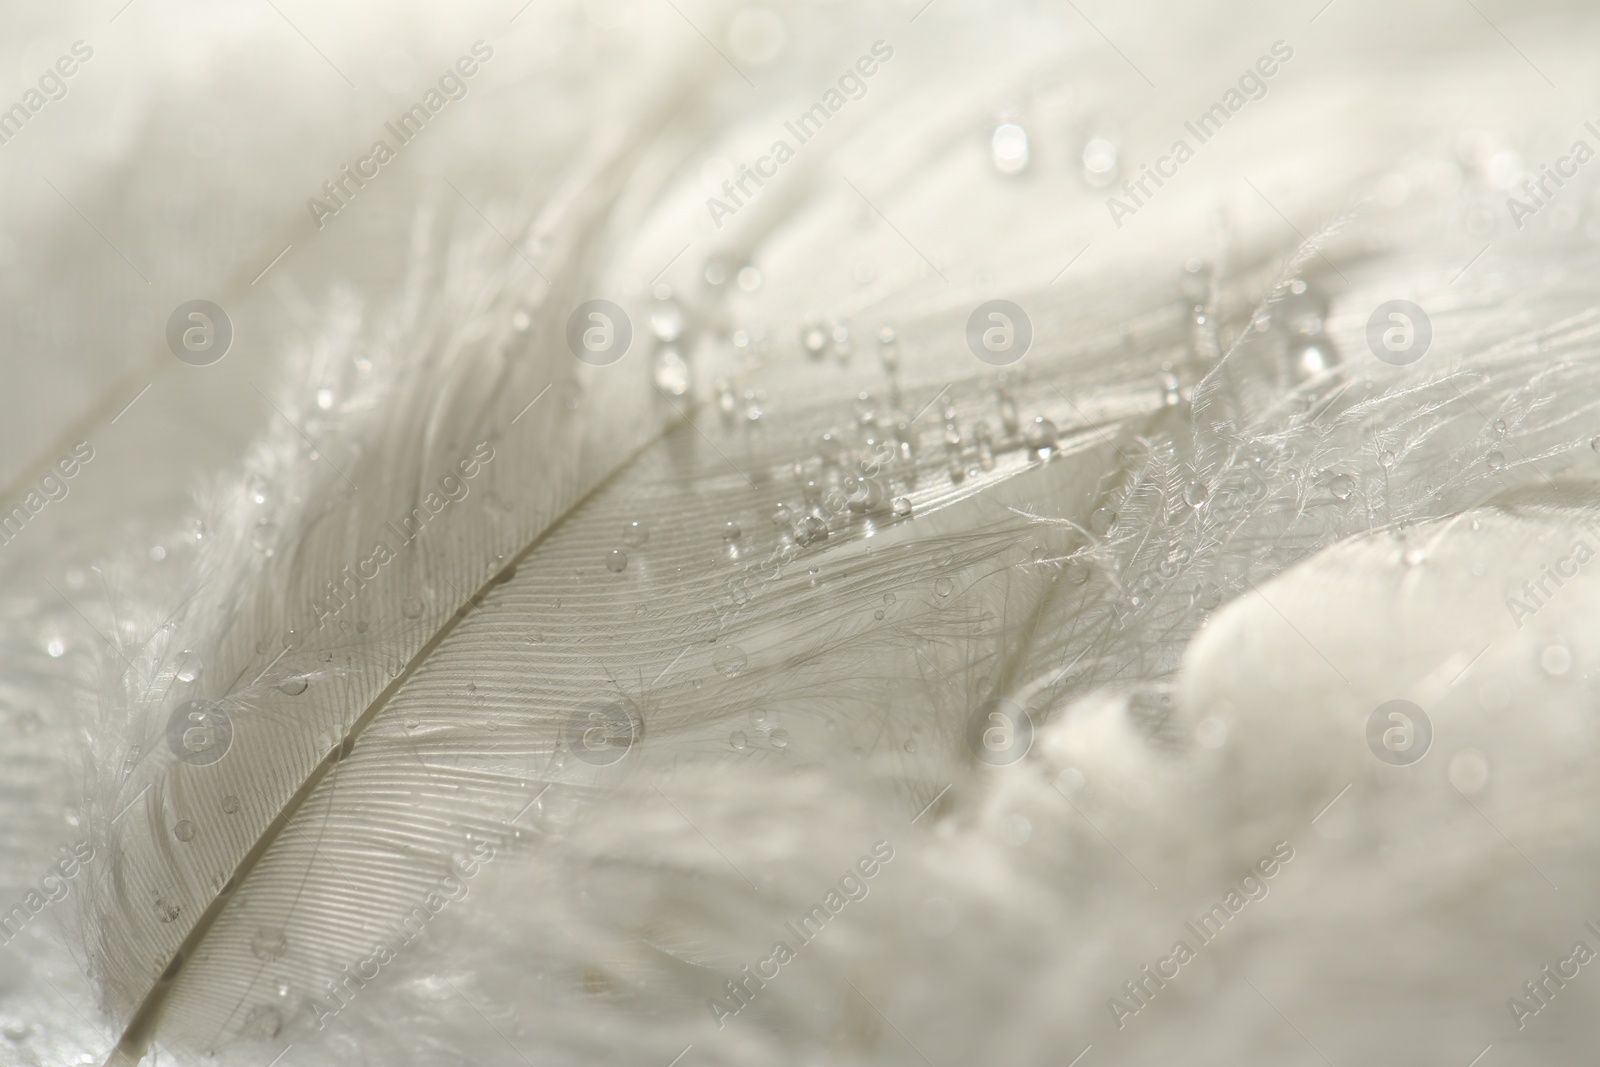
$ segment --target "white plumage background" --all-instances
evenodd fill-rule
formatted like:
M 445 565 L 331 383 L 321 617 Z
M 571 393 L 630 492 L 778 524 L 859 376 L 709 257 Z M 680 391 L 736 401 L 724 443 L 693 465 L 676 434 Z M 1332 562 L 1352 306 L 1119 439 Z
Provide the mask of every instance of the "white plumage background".
M 1267 4 L 537 0 L 512 4 L 72 3 L 0 12 L 0 737 L 0 1064 L 1061 1064 L 1570 1064 L 1592 1056 L 1600 929 L 1596 707 L 1600 463 L 1596 19 L 1583 5 L 1344 0 Z M 969 341 L 969 319 L 991 300 L 1014 304 L 1007 343 Z

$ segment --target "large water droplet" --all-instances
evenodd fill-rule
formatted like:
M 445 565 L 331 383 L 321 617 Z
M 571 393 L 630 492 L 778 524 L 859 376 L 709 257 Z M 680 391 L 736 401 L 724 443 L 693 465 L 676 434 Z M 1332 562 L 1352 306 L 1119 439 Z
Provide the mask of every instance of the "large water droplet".
M 1491 471 L 1498 471 L 1503 470 L 1506 464 L 1505 455 L 1501 452 L 1496 450 L 1490 452 L 1487 457 L 1487 465 Z
M 730 746 L 736 750 L 744 750 L 748 744 L 747 734 L 742 730 L 735 730 L 730 733 L 729 738 Z
M 692 383 L 690 367 L 676 347 L 663 347 L 656 353 L 654 363 L 654 378 L 656 386 L 663 392 L 675 397 L 681 397 L 688 393 Z
M 251 942 L 251 951 L 257 958 L 267 962 L 275 961 L 283 956 L 286 946 L 286 937 L 282 928 L 270 927 L 260 927 L 253 936 Z
M 774 729 L 770 736 L 772 744 L 776 747 L 781 749 L 787 747 L 790 739 L 787 731 L 780 729 Z
M 745 671 L 748 665 L 748 658 L 745 652 L 736 645 L 723 645 L 713 652 L 712 659 L 713 666 L 723 675 L 730 678 L 737 677 Z
M 1350 475 L 1340 473 L 1329 480 L 1329 488 L 1335 498 L 1341 500 L 1347 500 L 1355 490 L 1355 480 Z
M 953 583 L 949 578 L 941 577 L 934 581 L 933 589 L 936 595 L 942 598 L 950 596 L 954 589 Z
M 308 680 L 303 676 L 296 675 L 284 679 L 278 686 L 279 690 L 287 695 L 296 696 L 305 692 L 308 687 Z
M 605 556 L 605 566 L 611 573 L 619 573 L 626 569 L 628 562 L 628 555 L 620 549 L 612 549 Z
M 196 828 L 194 822 L 187 820 L 181 820 L 174 825 L 173 830 L 174 835 L 179 841 L 186 842 L 192 841 L 196 835 Z
M 994 167 L 1003 175 L 1014 175 L 1023 171 L 1029 163 L 1030 155 L 1027 131 L 1022 126 L 1009 122 L 997 126 L 991 135 L 991 156 Z
M 912 502 L 905 496 L 895 497 L 893 504 L 893 514 L 897 517 L 903 518 L 908 517 L 912 514 L 913 508 Z

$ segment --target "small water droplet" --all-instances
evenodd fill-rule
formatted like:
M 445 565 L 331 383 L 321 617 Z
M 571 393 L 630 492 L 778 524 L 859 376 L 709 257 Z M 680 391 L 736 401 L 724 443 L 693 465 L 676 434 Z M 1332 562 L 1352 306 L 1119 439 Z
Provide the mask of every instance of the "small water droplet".
M 675 346 L 667 346 L 658 350 L 655 356 L 653 371 L 655 384 L 663 392 L 675 397 L 681 397 L 688 393 L 692 384 L 691 368 Z
M 49 639 L 46 644 L 46 650 L 49 656 L 53 658 L 59 658 L 64 655 L 67 648 L 65 641 L 61 638 L 57 636 Z
M 682 310 L 675 302 L 667 301 L 653 309 L 650 316 L 650 329 L 658 340 L 670 343 L 678 340 L 683 332 L 685 323 Z
M 415 596 L 411 596 L 404 599 L 401 607 L 402 613 L 405 617 L 413 619 L 419 618 L 423 612 L 423 603 L 421 599 Z
M 1008 122 L 996 127 L 991 136 L 991 156 L 994 167 L 1002 174 L 1008 176 L 1018 174 L 1027 167 L 1030 157 L 1027 131 L 1019 124 Z
M 1205 486 L 1197 481 L 1191 481 L 1185 485 L 1183 492 L 1183 500 L 1189 507 L 1198 509 L 1204 505 L 1208 496 L 1208 492 Z
M 894 498 L 893 505 L 893 513 L 896 517 L 903 518 L 911 516 L 914 507 L 908 497 L 902 496 Z
M 916 753 L 918 746 L 914 738 L 908 738 L 903 744 L 903 748 L 905 752 L 912 754 Z
M 1501 451 L 1496 450 L 1490 452 L 1487 457 L 1487 462 L 1488 466 L 1491 471 L 1499 471 L 1504 469 L 1506 463 L 1504 455 Z
M 1600 436 L 1596 436 L 1590 440 L 1590 446 L 1593 451 L 1600 453 Z
M 736 282 L 740 289 L 746 292 L 753 292 L 761 286 L 763 278 L 760 270 L 752 265 L 746 265 L 739 270 L 736 276 Z
M 1403 563 L 1409 567 L 1414 567 L 1419 565 L 1426 560 L 1426 554 L 1424 550 L 1419 548 L 1413 548 L 1405 551 L 1402 557 Z
M 620 549 L 612 549 L 605 556 L 605 566 L 611 573 L 619 573 L 626 569 L 628 562 L 628 555 Z
M 1118 167 L 1118 148 L 1115 142 L 1106 137 L 1098 136 L 1088 140 L 1082 154 L 1082 164 L 1084 177 L 1091 185 L 1104 186 L 1111 183 L 1116 178 Z
M 1508 431 L 1508 427 L 1506 423 L 1503 419 L 1496 419 L 1493 424 L 1493 429 L 1497 436 L 1503 437 L 1507 435 Z
M 825 521 L 816 515 L 807 515 L 793 526 L 791 534 L 796 544 L 805 547 L 825 541 L 829 535 L 828 527 Z
M 1473 795 L 1481 792 L 1486 785 L 1490 770 L 1486 756 L 1479 750 L 1472 748 L 1464 748 L 1455 753 L 1451 759 L 1448 770 L 1448 776 L 1451 783 L 1463 793 Z
M 730 520 L 723 525 L 721 535 L 724 542 L 731 544 L 740 540 L 742 536 L 742 531 L 739 525 L 735 522 Z
M 1555 643 L 1548 646 L 1540 653 L 1540 666 L 1548 674 L 1558 677 L 1565 675 L 1570 669 L 1572 665 L 1572 655 L 1569 649 L 1565 644 Z
M 935 594 L 942 598 L 948 597 L 954 590 L 953 582 L 948 578 L 942 577 L 935 580 L 933 587 Z
M 1347 500 L 1355 490 L 1355 479 L 1347 474 L 1338 474 L 1329 480 L 1329 488 L 1335 498 L 1342 500 Z
M 892 592 L 885 592 L 882 597 L 883 604 L 890 605 L 896 603 L 896 595 Z
M 179 907 L 168 902 L 158 895 L 153 903 L 159 920 L 163 923 L 171 923 L 177 919 L 180 913 Z
M 194 822 L 187 820 L 181 820 L 174 825 L 173 830 L 174 835 L 179 841 L 188 842 L 193 840 L 196 834 L 196 828 Z
M 261 505 L 268 503 L 270 493 L 270 485 L 266 479 L 256 473 L 247 478 L 246 487 L 247 499 L 256 504 Z
M 649 531 L 647 525 L 642 520 L 632 520 L 625 524 L 622 534 L 622 540 L 625 545 L 635 548 L 641 547 L 649 541 Z
M 318 408 L 325 411 L 332 408 L 334 399 L 332 390 L 325 387 L 318 390 L 316 394 L 316 403 Z
M 737 677 L 745 671 L 748 665 L 748 658 L 745 652 L 736 645 L 724 645 L 716 650 L 712 656 L 712 664 L 720 673 L 729 678 Z
M 272 962 L 282 957 L 286 947 L 286 939 L 284 931 L 280 928 L 270 927 L 260 927 L 253 936 L 251 942 L 251 951 L 257 958 L 267 962 Z
M 221 801 L 222 810 L 226 813 L 231 814 L 237 813 L 240 809 L 240 802 L 237 796 L 230 794 L 223 797 Z
M 1392 451 L 1384 450 L 1379 453 L 1378 458 L 1380 465 L 1386 468 L 1392 467 L 1395 461 L 1395 457 Z
M 741 730 L 736 730 L 730 733 L 729 738 L 730 746 L 736 750 L 744 750 L 748 744 L 748 739 L 746 733 Z
M 1116 521 L 1116 513 L 1108 507 L 1100 507 L 1090 514 L 1088 525 L 1091 532 L 1097 536 L 1104 535 Z
M 1054 450 L 1058 442 L 1059 432 L 1055 424 L 1042 416 L 1038 416 L 1025 430 L 1024 439 L 1028 448 L 1043 454 Z
M 788 732 L 782 729 L 774 729 L 770 735 L 772 744 L 777 748 L 782 749 L 787 747 L 790 739 Z
M 268 522 L 259 524 L 251 533 L 251 546 L 266 556 L 272 556 L 279 530 L 276 524 Z

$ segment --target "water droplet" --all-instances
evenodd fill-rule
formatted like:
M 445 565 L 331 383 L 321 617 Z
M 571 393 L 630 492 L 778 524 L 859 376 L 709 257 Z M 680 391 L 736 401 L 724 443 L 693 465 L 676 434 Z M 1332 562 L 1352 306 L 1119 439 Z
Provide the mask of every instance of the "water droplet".
M 763 278 L 760 270 L 752 265 L 746 265 L 739 270 L 736 276 L 736 282 L 740 289 L 746 292 L 753 292 L 761 286 Z
M 237 813 L 240 808 L 240 802 L 237 796 L 230 794 L 223 797 L 221 801 L 222 810 L 226 813 L 231 814 Z
M 1556 677 L 1564 676 L 1570 669 L 1572 665 L 1572 655 L 1569 649 L 1565 644 L 1555 643 L 1548 646 L 1540 653 L 1540 666 L 1546 673 Z
M 175 676 L 178 681 L 184 683 L 191 683 L 200 677 L 203 672 L 203 666 L 200 655 L 195 651 L 186 649 L 179 655 L 175 672 Z
M 1507 435 L 1508 431 L 1508 427 L 1506 423 L 1503 419 L 1496 419 L 1493 424 L 1493 429 L 1497 436 L 1503 437 Z
M 1189 507 L 1198 509 L 1204 505 L 1208 496 L 1208 492 L 1205 486 L 1197 481 L 1192 481 L 1185 485 L 1183 493 L 1183 500 Z
M 954 588 L 953 583 L 949 578 L 942 577 L 935 580 L 933 587 L 935 594 L 941 598 L 948 597 L 952 593 Z
M 1394 453 L 1388 450 L 1384 450 L 1379 453 L 1378 458 L 1380 465 L 1386 468 L 1392 467 L 1395 461 Z
M 1169 407 L 1178 405 L 1182 399 L 1178 378 L 1174 374 L 1166 373 L 1160 377 L 1163 405 Z
M 1600 453 L 1600 436 L 1596 436 L 1590 440 L 1590 446 L 1593 451 Z
M 159 920 L 163 923 L 170 923 L 176 920 L 181 912 L 177 906 L 165 901 L 163 897 L 157 896 L 154 901 L 154 906 Z
M 325 411 L 332 408 L 334 399 L 332 390 L 325 387 L 319 389 L 316 394 L 316 403 L 318 408 Z
M 256 504 L 263 505 L 267 503 L 269 499 L 270 486 L 266 479 L 254 473 L 247 479 L 246 488 L 247 499 Z
M 748 665 L 748 658 L 745 652 L 736 645 L 724 645 L 712 653 L 712 664 L 720 673 L 729 678 L 737 677 L 745 671 Z
M 742 750 L 746 748 L 748 744 L 748 739 L 746 733 L 741 730 L 736 730 L 730 733 L 729 738 L 730 746 L 736 750 Z
M 641 547 L 649 541 L 649 533 L 647 525 L 641 520 L 632 520 L 623 525 L 622 540 L 625 545 L 635 548 Z
M 893 605 L 896 601 L 896 595 L 892 592 L 887 592 L 883 594 L 882 599 L 883 603 L 887 605 Z
M 681 397 L 688 393 L 692 383 L 690 367 L 676 347 L 664 347 L 657 351 L 654 361 L 654 380 L 657 387 L 663 392 L 675 397 Z
M 787 747 L 790 739 L 787 731 L 780 729 L 774 729 L 770 735 L 772 744 L 777 748 L 782 749 Z
M 1118 166 L 1118 148 L 1115 142 L 1103 136 L 1092 137 L 1086 144 L 1082 156 L 1083 174 L 1089 183 L 1096 186 L 1104 186 L 1111 183 L 1116 177 Z
M 727 543 L 731 544 L 740 540 L 742 536 L 742 530 L 736 522 L 730 520 L 725 523 L 722 528 L 722 539 Z
M 1426 554 L 1424 550 L 1419 548 L 1413 548 L 1405 551 L 1402 557 L 1402 561 L 1406 566 L 1411 567 L 1417 566 L 1426 560 Z
M 259 927 L 251 941 L 251 951 L 257 958 L 267 962 L 275 961 L 283 956 L 286 946 L 285 932 L 281 928 L 269 927 Z
M 897 517 L 901 518 L 908 517 L 912 514 L 913 508 L 911 501 L 907 497 L 901 496 L 895 498 L 893 502 L 893 514 Z
M 279 530 L 276 524 L 268 522 L 259 524 L 251 534 L 251 546 L 266 556 L 273 555 Z
M 626 569 L 628 562 L 628 555 L 620 549 L 612 549 L 605 556 L 605 566 L 611 573 L 619 573 Z
M 995 128 L 991 137 L 991 153 L 993 165 L 1003 175 L 1016 175 L 1027 167 L 1030 157 L 1028 135 L 1021 125 L 1007 122 Z
M 1471 795 L 1481 792 L 1486 785 L 1489 775 L 1489 766 L 1485 754 L 1475 748 L 1464 748 L 1455 753 L 1451 759 L 1448 770 L 1448 776 L 1451 783 L 1464 793 Z
M 286 678 L 278 684 L 278 689 L 287 695 L 296 696 L 305 692 L 308 687 L 308 680 L 303 676 L 296 675 Z
M 1335 498 L 1341 500 L 1347 500 L 1355 490 L 1355 480 L 1349 474 L 1338 474 L 1329 480 L 1329 488 Z
M 683 332 L 685 323 L 682 309 L 674 302 L 669 301 L 658 305 L 652 311 L 650 317 L 650 327 L 653 334 L 658 340 L 668 343 L 677 341 Z
M 829 532 L 826 522 L 818 516 L 808 515 L 795 524 L 792 530 L 792 537 L 797 545 L 805 547 L 822 542 L 828 538 Z
M 67 647 L 65 641 L 59 637 L 51 637 L 47 642 L 45 647 L 49 656 L 53 658 L 59 658 L 64 655 Z
M 283 1021 L 280 1012 L 270 1005 L 259 1005 L 250 1009 L 243 1020 L 242 1031 L 244 1036 L 257 1040 L 267 1040 L 277 1037 L 282 1028 Z
M 1056 424 L 1040 415 L 1027 427 L 1024 436 L 1027 447 L 1042 454 L 1054 450 L 1058 442 L 1059 432 Z
M 423 603 L 421 599 L 415 596 L 411 596 L 404 599 L 401 607 L 402 613 L 405 617 L 413 619 L 419 618 L 423 612 Z
M 1100 507 L 1091 513 L 1088 524 L 1091 532 L 1097 536 L 1101 536 L 1107 533 L 1116 520 L 1116 513 L 1108 507 Z
M 1504 455 L 1501 451 L 1496 450 L 1490 452 L 1487 457 L 1487 462 L 1488 466 L 1491 471 L 1499 471 L 1504 469 L 1506 463 Z
M 192 841 L 196 834 L 196 828 L 193 822 L 188 820 L 181 820 L 174 825 L 173 830 L 174 835 L 179 841 L 186 842 Z
M 891 326 L 885 325 L 878 331 L 878 353 L 881 365 L 888 373 L 893 374 L 898 368 L 900 353 L 896 330 Z
M 821 358 L 827 345 L 827 332 L 820 323 L 811 320 L 801 329 L 801 343 L 805 351 L 814 358 Z

